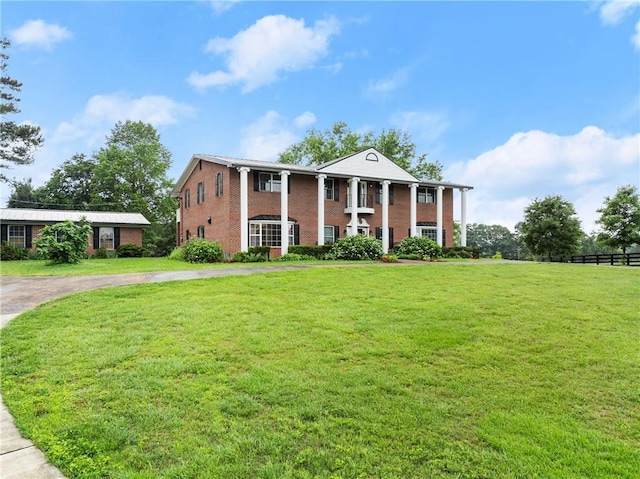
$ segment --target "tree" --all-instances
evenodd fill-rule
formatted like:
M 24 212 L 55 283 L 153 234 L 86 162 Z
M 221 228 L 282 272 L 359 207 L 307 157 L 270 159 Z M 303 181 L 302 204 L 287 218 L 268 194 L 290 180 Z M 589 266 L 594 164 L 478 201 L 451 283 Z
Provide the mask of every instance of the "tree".
M 35 241 L 36 249 L 41 256 L 55 263 L 77 263 L 84 258 L 88 242 L 88 238 L 92 231 L 91 224 L 83 216 L 77 224 L 69 220 L 63 222 L 45 226 L 40 233 L 40 237 Z
M 4 37 L 0 42 L 0 69 L 2 73 L 0 80 L 1 90 L 0 115 L 2 119 L 0 126 L 0 169 L 9 169 L 11 164 L 20 165 L 32 164 L 34 151 L 43 144 L 43 138 L 39 127 L 27 124 L 20 124 L 6 119 L 7 115 L 21 112 L 16 105 L 21 100 L 15 95 L 21 91 L 22 83 L 6 75 L 7 61 L 9 57 L 4 51 L 10 47 L 10 41 Z M 8 178 L 0 172 L 0 181 L 9 182 Z
M 600 218 L 595 222 L 601 225 L 603 230 L 598 236 L 598 242 L 616 248 L 621 248 L 624 254 L 626 249 L 636 244 L 640 244 L 640 197 L 635 186 L 628 185 L 620 187 L 612 198 L 605 197 L 603 205 L 597 212 L 600 213 Z
M 41 208 L 40 203 L 38 200 L 38 194 L 37 189 L 34 189 L 31 178 L 21 181 L 16 181 L 12 182 L 12 191 L 7 201 L 7 208 Z
M 489 225 L 472 223 L 467 226 L 467 245 L 479 249 L 482 257 L 492 257 L 496 252 L 500 252 L 503 258 L 510 259 L 519 259 L 522 255 L 522 248 L 516 239 L 515 235 L 506 227 L 499 225 Z
M 559 195 L 550 195 L 541 200 L 536 199 L 524 209 L 524 220 L 516 225 L 516 229 L 522 241 L 532 253 L 540 256 L 567 255 L 573 254 L 578 248 L 578 243 L 583 234 L 580 228 L 580 223 L 573 206 L 570 202 L 566 201 Z
M 86 210 L 92 202 L 94 173 L 96 165 L 95 159 L 88 158 L 83 154 L 77 153 L 52 172 L 51 176 L 45 185 L 36 189 L 35 193 L 38 200 L 44 208 L 68 210 Z M 99 208 L 93 205 L 91 209 L 110 209 L 108 208 Z
M 313 129 L 309 130 L 306 137 L 300 142 L 290 146 L 279 155 L 279 160 L 284 163 L 310 165 L 319 165 L 368 148 L 373 147 L 410 173 L 421 179 L 442 180 L 442 165 L 438 162 L 432 163 L 426 161 L 426 154 L 417 155 L 415 145 L 408 134 L 395 129 L 384 130 L 377 136 L 372 132 L 361 135 L 352 131 L 345 122 L 336 122 L 332 127 L 323 132 Z
M 162 144 L 158 133 L 150 123 L 128 121 L 118 122 L 107 139 L 106 145 L 95 154 L 95 163 L 92 182 L 92 205 L 96 208 L 117 211 L 142 213 L 153 225 L 144 232 L 143 243 L 147 248 L 153 238 L 153 247 L 169 251 L 175 244 L 175 229 L 173 225 L 177 203 L 170 195 L 174 184 L 167 178 L 167 172 L 171 165 L 171 154 Z M 158 235 L 162 236 L 162 240 L 158 240 Z

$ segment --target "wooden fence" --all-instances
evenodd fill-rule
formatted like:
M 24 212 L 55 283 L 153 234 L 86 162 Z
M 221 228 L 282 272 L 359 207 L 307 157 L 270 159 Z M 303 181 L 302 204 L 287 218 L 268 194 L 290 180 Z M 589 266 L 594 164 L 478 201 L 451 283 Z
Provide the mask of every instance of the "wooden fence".
M 569 256 L 556 256 L 550 258 L 551 262 L 578 263 L 582 264 L 613 265 L 640 266 L 640 253 L 628 253 L 626 254 L 618 253 L 612 254 L 575 255 Z M 544 258 L 543 261 L 549 261 L 549 258 Z

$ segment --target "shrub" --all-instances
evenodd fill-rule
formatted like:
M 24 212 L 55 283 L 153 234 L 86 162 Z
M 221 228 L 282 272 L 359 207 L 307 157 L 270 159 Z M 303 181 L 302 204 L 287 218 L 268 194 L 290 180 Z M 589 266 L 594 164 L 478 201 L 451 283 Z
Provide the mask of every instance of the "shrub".
M 101 247 L 97 249 L 92 257 L 94 259 L 106 259 L 108 258 L 107 251 L 105 247 Z
M 264 262 L 268 261 L 268 257 L 264 254 L 255 252 L 249 252 L 247 256 L 247 262 L 251 263 L 256 262 Z
M 315 256 L 307 254 L 288 253 L 275 260 L 278 261 L 315 261 L 319 259 Z
M 434 241 L 428 238 L 418 237 L 406 237 L 399 244 L 394 247 L 394 252 L 398 254 L 409 254 L 420 255 L 420 259 L 426 259 L 435 258 L 442 255 L 442 248 Z
M 184 249 L 181 247 L 175 247 L 171 252 L 168 257 L 168 259 L 172 260 L 185 261 L 184 256 Z
M 503 258 L 500 252 L 501 251 L 496 251 L 496 253 L 490 258 L 493 260 L 502 260 Z
M 6 241 L 1 244 L 0 249 L 0 260 L 6 261 L 17 260 L 25 260 L 29 258 L 29 250 L 27 249 L 18 247 Z
M 401 259 L 414 260 L 422 261 L 421 260 L 423 259 L 421 254 L 399 254 L 398 253 L 397 258 Z
M 263 255 L 268 261 L 270 258 L 271 247 L 269 246 L 254 246 L 248 248 L 248 253 L 250 254 L 254 253 Z
M 141 257 L 144 255 L 144 249 L 140 246 L 133 244 L 121 244 L 117 249 L 117 256 L 122 258 Z
M 336 241 L 327 255 L 327 259 L 346 260 L 377 260 L 383 255 L 382 242 L 373 237 L 357 234 L 341 238 Z
M 83 216 L 77 224 L 69 220 L 51 225 L 45 226 L 41 231 L 38 239 L 35 240 L 36 248 L 40 256 L 55 263 L 76 263 L 85 258 L 88 239 L 92 231 L 90 223 Z
M 220 262 L 223 260 L 224 254 L 222 247 L 218 242 L 210 242 L 200 238 L 192 238 L 183 245 L 183 254 L 184 260 L 193 263 L 207 263 Z
M 385 254 L 381 256 L 381 259 L 383 262 L 392 263 L 398 262 L 398 256 L 395 255 Z
M 305 256 L 312 256 L 317 259 L 324 259 L 326 255 L 331 249 L 331 245 L 324 245 L 320 246 L 312 245 L 292 245 L 288 247 L 288 252 Z
M 453 247 L 442 247 L 442 253 L 443 257 L 448 258 L 463 258 L 467 259 L 472 258 L 478 259 L 480 255 L 480 248 L 457 246 Z

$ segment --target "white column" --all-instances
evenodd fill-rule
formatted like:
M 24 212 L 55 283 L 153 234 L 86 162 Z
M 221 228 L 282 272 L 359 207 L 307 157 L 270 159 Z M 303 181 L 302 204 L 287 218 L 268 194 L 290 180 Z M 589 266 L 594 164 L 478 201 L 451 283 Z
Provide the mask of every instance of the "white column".
M 460 224 L 461 230 L 460 232 L 461 234 L 460 240 L 463 247 L 467 246 L 467 230 L 466 207 L 466 194 L 469 188 L 461 188 L 461 220 Z
M 383 253 L 388 253 L 389 249 L 389 220 L 388 216 L 389 200 L 389 189 L 390 181 L 384 180 L 382 183 L 382 239 Z
M 324 203 L 325 199 L 324 198 L 325 180 L 327 177 L 327 175 L 321 174 L 317 176 L 318 182 L 318 186 L 317 207 L 318 211 L 317 224 L 318 231 L 317 232 L 317 242 L 319 246 L 324 245 L 324 218 L 325 212 Z
M 357 234 L 358 214 L 358 188 L 359 178 L 355 177 L 351 179 L 350 191 L 351 201 L 351 232 L 347 235 L 352 236 Z
M 240 173 L 240 234 L 241 238 L 240 239 L 241 251 L 246 252 L 248 251 L 249 238 L 248 229 L 248 172 L 251 170 L 247 167 L 241 167 L 237 169 Z
M 444 186 L 437 186 L 437 197 L 436 201 L 437 211 L 437 242 L 439 246 L 443 246 L 443 194 Z
M 417 190 L 418 184 L 412 184 L 408 186 L 411 188 L 410 203 L 410 237 L 417 237 Z
M 288 210 L 288 177 L 291 172 L 284 170 L 279 173 L 281 177 L 281 255 L 287 254 L 288 250 L 289 233 Z

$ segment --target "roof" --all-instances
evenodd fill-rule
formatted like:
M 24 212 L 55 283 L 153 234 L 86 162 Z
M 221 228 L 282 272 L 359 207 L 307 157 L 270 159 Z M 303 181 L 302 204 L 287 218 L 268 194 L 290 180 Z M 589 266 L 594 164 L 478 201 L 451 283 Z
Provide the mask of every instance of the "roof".
M 69 220 L 77 222 L 84 216 L 91 224 L 147 227 L 151 224 L 141 213 L 110 212 L 80 211 L 36 209 L 8 208 L 0 209 L 0 222 L 13 222 L 37 224 L 44 224 L 57 223 Z
M 441 186 L 460 189 L 474 189 L 471 186 L 432 180 L 420 181 L 373 148 L 369 148 L 320 165 L 312 166 L 304 166 L 277 162 L 243 159 L 214 155 L 194 154 L 176 183 L 171 195 L 178 198 L 182 188 L 200 160 L 222 165 L 232 168 L 247 167 L 253 170 L 270 171 L 276 172 L 285 170 L 295 173 L 313 175 L 324 173 L 334 177 L 349 178 L 357 176 L 364 181 L 371 181 L 387 179 L 406 184 L 417 183 L 422 186 Z M 357 161 L 366 157 L 372 152 L 383 159 L 387 166 L 378 170 L 367 167 L 367 171 L 359 170 L 356 175 Z

